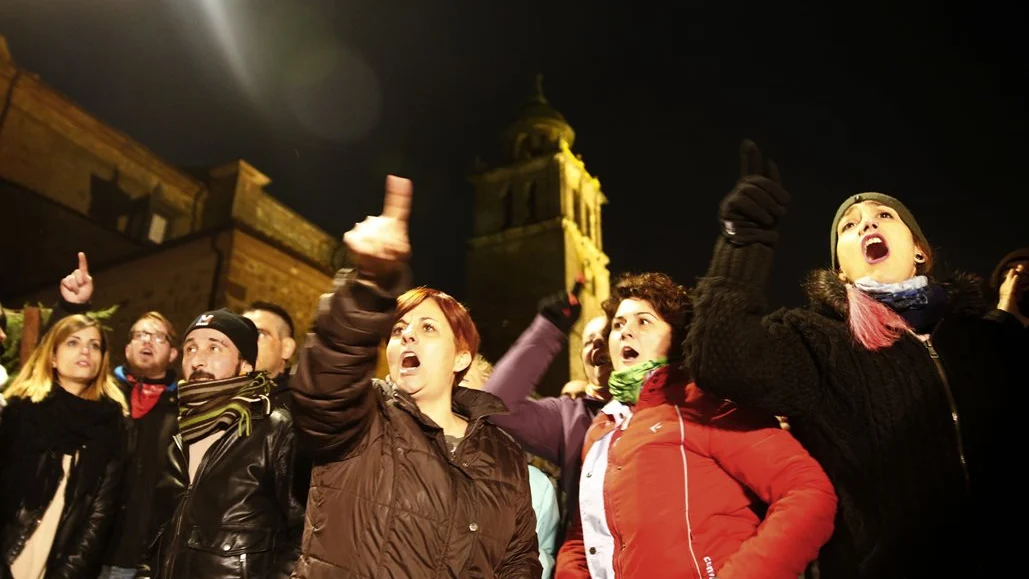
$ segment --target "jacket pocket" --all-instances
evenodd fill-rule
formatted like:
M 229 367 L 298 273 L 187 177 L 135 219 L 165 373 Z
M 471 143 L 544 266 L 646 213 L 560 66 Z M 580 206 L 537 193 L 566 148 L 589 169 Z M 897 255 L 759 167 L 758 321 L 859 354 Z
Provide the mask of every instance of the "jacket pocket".
M 246 553 L 258 553 L 270 551 L 272 547 L 272 535 L 270 531 L 264 530 L 242 529 L 223 529 L 207 530 L 194 527 L 191 531 L 187 544 L 189 548 L 213 554 L 229 557 L 234 557 Z
M 192 569 L 197 577 L 240 577 L 244 579 L 262 577 L 266 576 L 273 545 L 273 536 L 268 530 L 236 529 L 227 529 L 207 530 L 194 528 L 190 533 L 187 543 L 188 548 L 194 552 Z

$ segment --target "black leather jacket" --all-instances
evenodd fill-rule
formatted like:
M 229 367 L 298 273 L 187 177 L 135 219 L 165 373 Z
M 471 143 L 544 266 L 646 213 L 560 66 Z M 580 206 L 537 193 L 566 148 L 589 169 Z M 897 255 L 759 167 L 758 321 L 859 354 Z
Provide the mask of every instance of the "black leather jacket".
M 177 390 L 166 390 L 151 411 L 139 419 L 126 418 L 127 450 L 119 512 L 114 522 L 108 547 L 103 561 L 104 565 L 128 568 L 138 567 L 149 545 L 149 533 L 153 528 L 152 513 L 156 481 L 166 466 L 169 445 L 178 429 L 178 413 Z M 120 384 L 127 400 L 131 400 L 131 386 Z
M 304 517 L 303 504 L 295 497 L 293 482 L 296 445 L 291 413 L 282 404 L 272 404 L 270 413 L 264 414 L 264 401 L 252 407 L 252 433 L 248 436 L 241 436 L 235 423 L 210 448 L 202 460 L 192 484 L 189 480 L 187 455 L 180 434 L 174 437 L 170 450 L 169 469 L 159 476 L 156 490 L 154 520 L 160 526 L 137 576 L 157 579 L 288 578 L 298 558 Z
M 119 422 L 109 430 L 121 439 L 82 447 L 68 474 L 65 503 L 47 563 L 44 579 L 93 579 L 99 573 L 102 557 L 117 508 L 122 478 L 124 447 L 124 428 L 119 418 L 113 418 Z M 25 506 L 23 493 L 16 489 L 4 488 L 2 496 L 4 517 L 0 524 L 0 579 L 10 579 L 10 566 L 21 552 L 29 538 L 36 529 L 47 505 L 31 508 Z M 4 464 L 0 468 L 13 466 L 41 473 L 37 479 L 42 488 L 56 488 L 58 480 L 44 480 L 44 473 L 60 473 L 53 465 L 62 461 L 62 455 L 47 451 L 28 461 L 21 459 L 17 465 Z M 31 403 L 14 398 L 3 411 L 3 426 L 0 430 L 0 448 L 8 448 L 8 444 L 17 444 L 15 423 L 22 406 Z M 0 463 L 7 457 L 0 455 Z

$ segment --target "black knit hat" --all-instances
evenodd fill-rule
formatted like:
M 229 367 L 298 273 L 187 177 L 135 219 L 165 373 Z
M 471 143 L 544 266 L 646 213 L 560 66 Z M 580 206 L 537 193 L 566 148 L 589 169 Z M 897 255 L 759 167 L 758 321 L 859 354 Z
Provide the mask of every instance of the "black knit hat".
M 995 268 L 990 279 L 990 287 L 994 289 L 998 289 L 1002 281 L 1002 276 L 1009 267 L 1012 262 L 1023 261 L 1029 261 L 1029 247 L 1014 250 L 1006 255 L 1005 255 Z
M 838 268 L 837 256 L 838 224 L 848 209 L 855 204 L 867 201 L 873 201 L 896 210 L 900 218 L 910 230 L 917 245 L 927 252 L 929 249 L 929 245 L 916 220 L 908 208 L 896 198 L 882 193 L 872 192 L 864 192 L 849 197 L 839 206 L 832 224 L 830 242 L 831 259 L 830 264 L 833 269 Z
M 226 308 L 207 312 L 198 316 L 187 328 L 183 336 L 184 343 L 191 332 L 200 328 L 209 328 L 225 334 L 239 350 L 241 357 L 252 365 L 256 365 L 259 333 L 255 324 L 249 319 L 237 314 Z

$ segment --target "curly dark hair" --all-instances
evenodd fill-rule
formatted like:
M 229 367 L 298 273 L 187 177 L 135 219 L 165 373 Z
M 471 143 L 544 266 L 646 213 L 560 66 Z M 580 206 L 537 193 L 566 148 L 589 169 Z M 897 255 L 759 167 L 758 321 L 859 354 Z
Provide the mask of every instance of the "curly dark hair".
M 621 302 L 626 299 L 633 298 L 647 301 L 654 307 L 663 320 L 671 326 L 672 330 L 671 342 L 668 354 L 669 362 L 682 361 L 683 355 L 681 347 L 693 318 L 693 307 L 691 291 L 662 273 L 649 272 L 638 274 L 625 273 L 620 276 L 610 290 L 610 294 L 602 306 L 608 318 L 608 324 L 604 335 L 610 334 L 610 321 L 614 316 Z

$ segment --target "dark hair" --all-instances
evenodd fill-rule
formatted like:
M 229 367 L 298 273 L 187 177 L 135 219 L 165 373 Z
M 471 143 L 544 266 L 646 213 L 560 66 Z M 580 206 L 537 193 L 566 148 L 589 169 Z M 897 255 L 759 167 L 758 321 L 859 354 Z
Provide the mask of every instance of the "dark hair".
M 639 274 L 622 274 L 611 289 L 609 297 L 603 303 L 603 308 L 608 317 L 608 326 L 605 330 L 605 335 L 609 334 L 611 322 L 622 300 L 633 298 L 647 301 L 654 307 L 663 320 L 671 326 L 672 330 L 671 342 L 668 354 L 669 361 L 681 361 L 683 356 L 681 346 L 686 337 L 693 315 L 692 297 L 688 289 L 678 284 L 665 274 L 652 272 Z
M 289 332 L 289 337 L 294 337 L 294 326 L 292 318 L 286 310 L 281 306 L 274 303 L 262 301 L 255 301 L 247 308 L 246 312 L 258 310 L 269 312 L 281 318 L 287 325 Z

